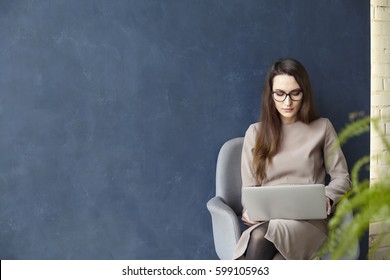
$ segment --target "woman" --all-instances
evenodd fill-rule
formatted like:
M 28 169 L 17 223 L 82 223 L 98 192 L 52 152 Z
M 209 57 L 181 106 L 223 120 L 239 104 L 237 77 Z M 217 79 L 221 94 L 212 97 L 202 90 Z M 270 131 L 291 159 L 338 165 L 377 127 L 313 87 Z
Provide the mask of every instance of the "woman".
M 318 117 L 315 111 L 309 77 L 303 65 L 295 59 L 283 59 L 275 62 L 271 67 L 266 77 L 263 93 L 262 106 L 260 122 L 251 125 L 245 135 L 243 147 L 241 168 L 243 187 L 267 185 L 296 184 L 325 184 L 326 173 L 330 176 L 330 181 L 326 188 L 326 201 L 328 216 L 332 213 L 338 201 L 351 187 L 347 164 L 344 156 L 340 148 L 334 149 L 334 144 L 337 139 L 337 135 L 332 125 L 328 119 Z M 326 240 L 328 231 L 327 220 L 285 220 L 277 219 L 266 222 L 249 220 L 244 204 L 242 220 L 249 227 L 243 233 L 236 247 L 235 258 L 256 259 L 313 259 Z

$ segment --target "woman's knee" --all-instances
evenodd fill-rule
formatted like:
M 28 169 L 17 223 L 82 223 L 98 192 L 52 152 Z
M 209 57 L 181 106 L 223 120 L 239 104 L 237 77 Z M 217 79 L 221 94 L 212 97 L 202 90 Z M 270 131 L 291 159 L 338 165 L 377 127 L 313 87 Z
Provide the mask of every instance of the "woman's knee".
M 268 223 L 264 223 L 256 228 L 251 232 L 251 238 L 250 236 L 251 241 L 261 241 L 265 239 L 265 237 L 268 227 Z

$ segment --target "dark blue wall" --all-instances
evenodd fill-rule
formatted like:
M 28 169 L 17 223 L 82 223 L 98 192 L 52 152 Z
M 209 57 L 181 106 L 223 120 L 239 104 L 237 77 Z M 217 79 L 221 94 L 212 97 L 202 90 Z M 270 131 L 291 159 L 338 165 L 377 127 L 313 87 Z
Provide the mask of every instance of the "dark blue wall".
M 0 8 L 0 259 L 216 259 L 213 245 L 211 223 L 205 204 L 214 194 L 214 177 L 216 157 L 220 146 L 230 138 L 243 135 L 248 125 L 256 120 L 259 114 L 260 92 L 265 73 L 272 62 L 279 57 L 295 57 L 303 62 L 311 75 L 319 111 L 331 119 L 338 131 L 346 123 L 350 112 L 359 111 L 369 112 L 370 71 L 369 0 L 312 1 L 236 0 L 128 0 L 39 0 L 23 1 L 1 0 Z M 344 149 L 349 162 L 369 152 L 369 138 L 350 142 Z

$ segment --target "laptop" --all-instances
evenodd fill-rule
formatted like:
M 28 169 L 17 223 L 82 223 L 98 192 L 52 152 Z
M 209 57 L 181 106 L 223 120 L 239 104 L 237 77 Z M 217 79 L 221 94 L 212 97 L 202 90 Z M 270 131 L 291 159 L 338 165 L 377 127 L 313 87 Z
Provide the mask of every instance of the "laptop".
M 325 186 L 321 184 L 309 184 L 301 185 L 298 184 L 294 185 L 284 185 L 249 187 L 242 187 L 242 201 L 248 212 L 248 215 L 251 220 L 258 221 L 267 221 L 273 219 L 290 219 L 299 220 L 322 219 L 327 218 L 326 205 Z

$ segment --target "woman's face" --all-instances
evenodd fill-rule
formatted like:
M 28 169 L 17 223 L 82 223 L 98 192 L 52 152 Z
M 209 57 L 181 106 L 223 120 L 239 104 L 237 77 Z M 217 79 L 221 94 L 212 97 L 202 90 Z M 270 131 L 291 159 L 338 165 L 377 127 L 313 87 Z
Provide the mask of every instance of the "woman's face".
M 282 122 L 286 124 L 296 122 L 298 113 L 302 103 L 303 94 L 299 85 L 296 81 L 294 77 L 286 74 L 278 75 L 273 78 L 272 94 L 275 106 L 280 115 Z M 290 95 L 285 96 L 286 93 Z M 283 100 L 284 96 L 286 98 Z

